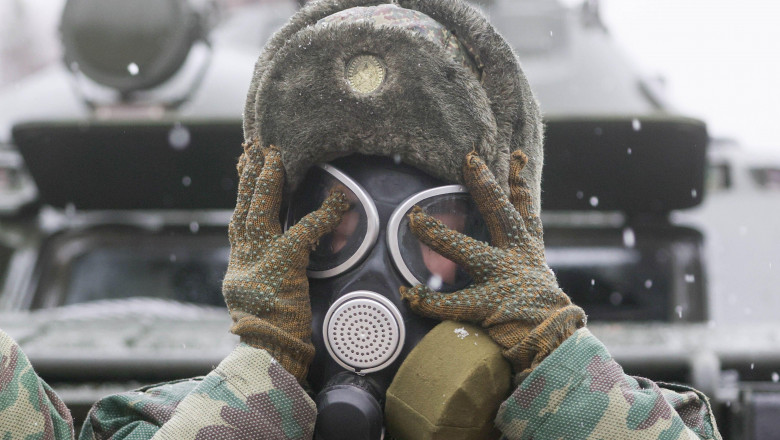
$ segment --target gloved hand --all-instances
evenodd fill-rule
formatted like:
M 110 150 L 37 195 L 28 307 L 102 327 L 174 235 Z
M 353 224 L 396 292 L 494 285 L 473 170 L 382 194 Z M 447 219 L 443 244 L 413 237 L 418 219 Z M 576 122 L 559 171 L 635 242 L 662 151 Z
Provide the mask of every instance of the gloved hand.
M 462 266 L 473 278 L 473 285 L 454 293 L 434 292 L 424 283 L 411 288 L 401 287 L 401 296 L 408 301 L 412 310 L 426 317 L 473 322 L 481 324 L 495 341 L 504 348 L 504 354 L 522 379 L 551 352 L 579 328 L 585 325 L 586 316 L 581 308 L 573 305 L 567 295 L 559 288 L 555 275 L 546 263 L 541 222 L 534 210 L 530 191 L 520 172 L 527 162 L 526 156 L 519 150 L 512 154 L 510 174 L 510 200 L 502 190 L 482 159 L 474 152 L 468 154 L 464 166 L 464 180 L 488 227 L 492 243 L 488 244 L 449 229 L 439 221 L 416 208 L 410 214 L 410 228 L 420 240 L 445 257 Z
M 314 347 L 311 341 L 311 311 L 306 270 L 311 250 L 321 237 L 335 228 L 348 206 L 344 192 L 332 192 L 318 210 L 309 214 L 283 234 L 279 218 L 284 178 L 284 171 L 279 150 L 272 146 L 260 151 L 256 144 L 246 145 L 238 164 L 239 182 L 237 203 L 229 227 L 231 250 L 229 264 L 223 283 L 223 293 L 234 324 L 230 331 L 240 336 L 241 341 L 257 348 L 265 349 L 289 372 L 303 384 L 314 355 Z

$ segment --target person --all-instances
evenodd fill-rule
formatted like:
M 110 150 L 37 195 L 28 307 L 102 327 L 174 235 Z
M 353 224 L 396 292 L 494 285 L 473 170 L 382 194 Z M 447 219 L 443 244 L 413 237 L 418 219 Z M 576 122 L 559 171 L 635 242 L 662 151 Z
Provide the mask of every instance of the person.
M 545 259 L 540 217 L 542 132 L 540 112 L 514 53 L 478 10 L 456 0 L 327 0 L 308 4 L 268 43 L 256 66 L 244 116 L 245 144 L 237 168 L 240 179 L 237 201 L 229 229 L 231 255 L 222 290 L 240 343 L 208 376 L 150 386 L 104 398 L 94 405 L 81 431 L 80 439 L 202 439 L 247 438 L 309 439 L 328 412 L 323 408 L 328 378 L 312 380 L 330 369 L 326 360 L 337 355 L 339 349 L 315 350 L 330 336 L 311 332 L 322 322 L 315 312 L 344 292 L 365 287 L 369 280 L 398 278 L 388 262 L 405 267 L 420 284 L 405 280 L 370 306 L 404 314 L 400 320 L 414 325 L 412 316 L 476 323 L 499 347 L 514 374 L 514 388 L 497 410 L 494 425 L 505 439 L 660 438 L 720 439 L 708 399 L 693 389 L 627 376 L 587 327 L 585 315 L 560 288 Z M 72 438 L 72 422 L 62 402 L 34 373 L 21 350 L 8 336 L 0 333 L 0 433 L 6 438 Z M 465 210 L 488 230 L 488 240 L 462 226 L 455 208 L 443 215 L 420 206 L 401 209 L 406 198 L 451 183 L 463 183 L 476 210 Z M 361 185 L 333 185 L 326 192 L 302 182 L 323 161 L 344 169 L 340 183 L 356 181 Z M 390 244 L 408 229 L 417 240 L 412 246 L 394 245 L 410 254 L 388 257 L 390 245 L 370 234 L 369 220 L 387 233 Z M 315 278 L 316 264 L 340 263 L 344 250 L 362 247 L 369 242 L 362 258 L 351 250 L 334 282 Z M 340 277 L 367 270 L 383 270 L 387 277 L 369 276 L 343 281 Z M 468 284 L 453 286 L 455 265 L 469 275 Z M 424 271 L 438 275 L 439 284 L 418 279 Z M 286 202 L 291 213 L 284 225 L 279 216 Z M 294 214 L 300 206 L 314 204 L 313 212 Z M 352 374 L 350 384 L 363 380 L 361 374 Z M 408 258 L 413 252 L 421 255 L 416 264 Z M 398 342 L 409 349 L 418 341 Z M 319 272 L 335 273 L 329 265 Z M 339 365 L 355 366 L 341 358 Z

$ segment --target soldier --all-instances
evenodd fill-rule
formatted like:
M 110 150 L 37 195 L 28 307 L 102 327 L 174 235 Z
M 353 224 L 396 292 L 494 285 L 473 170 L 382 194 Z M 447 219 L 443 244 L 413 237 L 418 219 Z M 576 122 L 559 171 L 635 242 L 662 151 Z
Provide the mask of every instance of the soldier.
M 229 229 L 232 253 L 222 289 L 241 344 L 206 377 L 157 385 L 105 398 L 93 406 L 80 438 L 259 438 L 306 439 L 333 432 L 333 425 L 346 431 L 365 421 L 369 433 L 381 413 L 371 412 L 385 396 L 386 377 L 425 335 L 426 318 L 475 323 L 495 342 L 514 373 L 514 389 L 498 409 L 493 423 L 505 438 L 638 438 L 720 438 L 706 397 L 694 390 L 627 376 L 586 326 L 584 310 L 571 303 L 546 263 L 539 216 L 542 155 L 542 130 L 540 112 L 514 53 L 479 12 L 455 0 L 406 0 L 386 3 L 369 0 L 329 0 L 308 4 L 271 40 L 258 61 L 245 108 L 245 145 L 237 167 L 240 178 L 237 203 Z M 0 335 L 0 418 L 4 437 L 71 438 L 73 428 L 67 411 L 54 393 L 34 375 L 22 352 L 6 335 Z M 342 357 L 328 331 L 312 334 L 312 320 L 321 323 L 322 308 L 365 289 L 386 293 L 357 298 L 409 327 L 408 338 L 397 338 L 398 353 L 365 355 L 357 342 L 345 342 L 346 350 L 361 358 Z M 360 401 L 346 421 L 327 405 L 345 388 Z M 362 374 L 370 371 L 359 362 L 380 362 L 377 374 L 323 377 L 333 362 Z M 446 426 L 427 426 L 403 435 L 445 439 Z M 387 414 L 387 425 L 424 426 L 412 419 L 426 410 L 417 407 L 406 420 Z M 434 364 L 429 352 L 408 360 L 420 373 Z M 284 197 L 291 207 L 286 231 L 279 219 Z M 318 376 L 316 404 L 306 388 Z M 446 183 L 463 183 L 471 198 Z M 336 168 L 311 168 L 319 162 L 331 162 Z M 369 339 L 378 329 L 352 335 Z M 328 350 L 315 356 L 315 344 Z M 388 244 L 375 237 L 384 230 Z M 404 208 L 409 199 L 421 206 Z

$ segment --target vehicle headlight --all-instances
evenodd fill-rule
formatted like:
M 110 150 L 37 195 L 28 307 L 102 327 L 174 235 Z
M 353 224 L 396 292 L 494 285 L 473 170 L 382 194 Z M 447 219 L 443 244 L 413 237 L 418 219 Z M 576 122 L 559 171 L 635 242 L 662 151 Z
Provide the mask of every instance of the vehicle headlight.
M 183 103 L 198 86 L 205 72 L 210 56 L 209 32 L 216 20 L 216 4 L 211 0 L 68 0 L 63 11 L 60 29 L 64 52 L 64 60 L 76 80 L 76 88 L 86 103 L 95 108 L 127 103 L 173 107 Z
M 199 16 L 187 1 L 179 0 L 69 0 L 65 6 L 62 19 L 61 30 L 66 62 L 70 65 L 76 64 L 79 70 L 95 81 L 124 93 L 150 88 L 160 84 L 174 75 L 184 62 L 194 42 L 200 37 L 202 28 Z

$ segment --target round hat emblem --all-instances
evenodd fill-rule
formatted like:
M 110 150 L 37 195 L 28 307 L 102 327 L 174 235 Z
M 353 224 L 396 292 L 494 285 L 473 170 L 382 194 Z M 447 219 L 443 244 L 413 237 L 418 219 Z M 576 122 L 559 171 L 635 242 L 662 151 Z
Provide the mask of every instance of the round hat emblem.
M 375 91 L 381 85 L 385 78 L 386 74 L 385 68 L 383 64 L 376 56 L 370 55 L 359 55 L 349 60 L 346 71 L 348 83 L 352 89 L 360 93 L 366 94 Z

